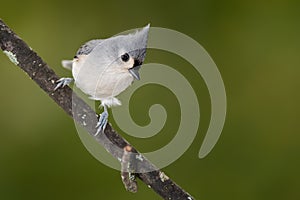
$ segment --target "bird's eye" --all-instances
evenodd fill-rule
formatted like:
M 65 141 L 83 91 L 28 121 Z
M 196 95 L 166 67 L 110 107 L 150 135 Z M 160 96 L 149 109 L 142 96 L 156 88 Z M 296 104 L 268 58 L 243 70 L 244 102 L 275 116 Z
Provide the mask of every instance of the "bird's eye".
M 129 59 L 130 58 L 128 53 L 126 53 L 122 55 L 121 56 L 122 61 L 127 62 Z

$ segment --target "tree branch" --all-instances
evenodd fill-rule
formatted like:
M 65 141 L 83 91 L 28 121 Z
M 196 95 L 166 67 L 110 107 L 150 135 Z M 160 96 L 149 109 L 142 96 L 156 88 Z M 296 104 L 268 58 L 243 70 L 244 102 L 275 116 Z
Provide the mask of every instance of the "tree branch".
M 110 124 L 107 124 L 104 134 L 99 134 L 95 137 L 93 133 L 96 133 L 97 115 L 94 110 L 85 103 L 82 99 L 75 95 L 73 93 L 72 89 L 67 86 L 54 91 L 58 77 L 52 69 L 20 38 L 0 19 L 0 46 L 4 53 L 8 56 L 11 61 L 27 73 L 31 79 L 37 83 L 59 106 L 91 135 L 114 157 L 120 161 L 122 166 L 125 165 L 121 162 L 130 162 L 128 153 L 132 152 L 136 153 L 141 157 L 138 159 L 136 158 L 134 165 L 138 165 L 138 173 L 134 173 L 134 174 L 157 193 L 164 199 L 186 199 L 191 200 L 193 198 L 173 181 L 166 176 L 143 156 L 139 154 L 135 148 L 134 148 L 112 128 Z M 131 175 L 132 171 L 125 172 L 122 170 L 122 175 L 127 174 Z M 126 188 L 131 187 L 126 185 L 125 181 L 123 180 Z M 134 171 L 137 169 L 130 169 Z M 131 181 L 135 184 L 137 182 Z M 126 180 L 129 177 L 125 177 Z

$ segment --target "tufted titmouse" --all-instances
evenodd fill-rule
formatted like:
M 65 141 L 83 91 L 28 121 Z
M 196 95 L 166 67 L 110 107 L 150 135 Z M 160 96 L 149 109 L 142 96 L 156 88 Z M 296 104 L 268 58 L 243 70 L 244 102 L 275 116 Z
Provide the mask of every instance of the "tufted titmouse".
M 55 90 L 60 87 L 67 85 L 74 80 L 76 86 L 93 99 L 102 101 L 100 105 L 104 107 L 104 111 L 100 114 L 96 135 L 105 129 L 107 123 L 108 117 L 107 107 L 121 105 L 121 102 L 115 97 L 127 88 L 133 81 L 135 79 L 139 80 L 140 78 L 138 71 L 145 58 L 148 34 L 150 25 L 148 25 L 137 32 L 126 35 L 120 35 L 105 39 L 98 39 L 89 41 L 80 47 L 73 60 L 63 60 L 62 63 L 63 67 L 72 70 L 73 78 L 63 78 L 59 79 Z

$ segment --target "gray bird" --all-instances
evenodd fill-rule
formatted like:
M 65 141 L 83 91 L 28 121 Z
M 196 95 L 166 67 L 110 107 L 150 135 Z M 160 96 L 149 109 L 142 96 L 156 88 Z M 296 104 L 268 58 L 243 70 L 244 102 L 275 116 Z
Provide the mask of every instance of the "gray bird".
M 118 95 L 131 85 L 134 79 L 140 80 L 139 71 L 140 67 L 144 61 L 146 53 L 147 41 L 150 24 L 147 25 L 147 26 L 133 33 L 126 35 L 120 35 L 105 39 L 98 39 L 89 41 L 80 47 L 73 60 L 63 60 L 62 63 L 63 67 L 72 70 L 73 78 L 63 78 L 59 79 L 55 90 L 60 87 L 70 84 L 74 80 L 76 86 L 89 96 L 91 99 L 100 100 L 104 110 L 100 115 L 95 136 L 105 129 L 108 119 L 107 107 L 121 105 L 121 102 L 115 97 Z

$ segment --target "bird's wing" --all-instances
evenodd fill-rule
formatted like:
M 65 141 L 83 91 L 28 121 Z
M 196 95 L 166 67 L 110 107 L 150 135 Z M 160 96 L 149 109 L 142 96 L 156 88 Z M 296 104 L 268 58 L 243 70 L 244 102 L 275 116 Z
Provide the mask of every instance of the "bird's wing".
M 94 39 L 96 40 L 91 40 L 82 45 L 78 50 L 76 54 L 76 56 L 81 55 L 88 55 L 97 45 L 101 43 L 102 40 L 100 39 Z
M 87 42 L 80 47 L 76 53 L 76 57 L 75 55 L 74 59 L 78 58 L 78 56 L 83 55 L 88 55 L 97 45 L 101 43 L 102 40 L 100 39 L 94 39 L 96 40 L 91 40 Z M 71 60 L 62 60 L 62 66 L 67 69 L 72 70 L 73 61 Z

